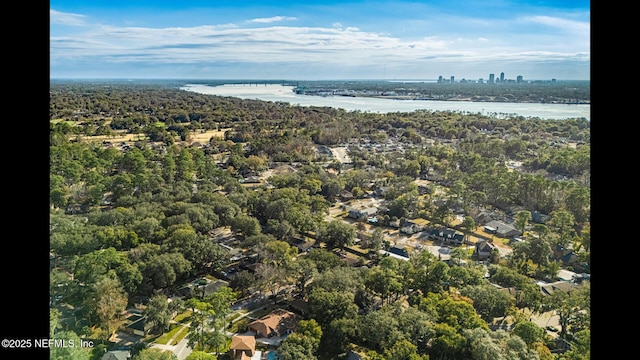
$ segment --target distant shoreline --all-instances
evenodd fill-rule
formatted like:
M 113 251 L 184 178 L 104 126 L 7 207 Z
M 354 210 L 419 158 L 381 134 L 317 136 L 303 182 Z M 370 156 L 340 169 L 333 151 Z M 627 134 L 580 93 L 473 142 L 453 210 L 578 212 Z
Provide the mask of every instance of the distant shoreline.
M 182 90 L 208 95 L 277 102 L 284 102 L 304 106 L 323 106 L 339 108 L 349 111 L 359 111 L 379 113 L 404 112 L 411 112 L 419 110 L 434 111 L 455 111 L 465 113 L 475 113 L 483 115 L 506 116 L 517 116 L 547 119 L 561 119 L 584 118 L 590 121 L 590 104 L 508 101 L 491 101 L 489 97 L 466 97 L 460 96 L 454 99 L 432 99 L 421 101 L 401 96 L 397 94 L 382 95 L 373 93 L 367 94 L 346 91 L 338 89 L 319 92 L 315 91 L 308 94 L 294 91 L 295 86 L 275 84 L 223 84 L 217 85 L 190 83 L 178 88 Z M 509 99 L 503 96 L 499 99 Z

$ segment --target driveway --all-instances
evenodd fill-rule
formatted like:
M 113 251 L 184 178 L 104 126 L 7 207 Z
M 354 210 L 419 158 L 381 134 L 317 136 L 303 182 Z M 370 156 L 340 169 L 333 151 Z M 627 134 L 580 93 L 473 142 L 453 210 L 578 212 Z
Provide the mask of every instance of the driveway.
M 154 343 L 150 344 L 150 348 L 156 348 L 165 351 L 171 351 L 177 356 L 178 360 L 183 360 L 193 351 L 188 345 L 188 339 L 185 337 L 179 342 L 175 345 L 168 345 L 173 342 L 174 338 L 170 339 L 166 344 L 160 344 Z M 188 327 L 188 323 L 182 326 Z M 177 336 L 177 332 L 175 336 Z

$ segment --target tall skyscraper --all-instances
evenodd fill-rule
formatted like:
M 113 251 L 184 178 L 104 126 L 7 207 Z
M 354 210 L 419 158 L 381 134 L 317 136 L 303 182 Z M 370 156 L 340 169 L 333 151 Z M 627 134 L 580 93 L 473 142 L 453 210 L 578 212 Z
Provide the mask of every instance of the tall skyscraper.
M 453 84 L 454 82 L 454 78 L 453 74 L 450 78 L 450 83 Z
M 518 75 L 517 78 L 516 82 L 519 84 L 522 83 L 523 79 L 523 76 L 522 75 Z
M 494 77 L 495 77 L 493 73 L 491 73 L 490 75 L 489 73 L 489 78 L 488 83 L 493 84 L 494 82 Z
M 504 83 L 504 72 L 501 72 L 500 77 L 500 83 Z

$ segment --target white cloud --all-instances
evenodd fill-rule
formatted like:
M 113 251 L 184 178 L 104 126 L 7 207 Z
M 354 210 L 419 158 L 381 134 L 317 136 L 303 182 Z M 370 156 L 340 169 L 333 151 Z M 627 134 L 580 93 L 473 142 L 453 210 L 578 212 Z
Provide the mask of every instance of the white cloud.
M 272 63 L 283 68 L 310 67 L 334 69 L 368 69 L 385 66 L 389 75 L 394 67 L 406 72 L 414 71 L 435 71 L 430 65 L 470 67 L 475 63 L 485 68 L 504 62 L 536 62 L 589 61 L 589 24 L 571 20 L 541 16 L 493 22 L 494 28 L 476 28 L 467 34 L 460 31 L 460 26 L 455 27 L 456 33 L 448 34 L 435 30 L 438 24 L 427 22 L 407 25 L 412 31 L 411 35 L 403 34 L 404 28 L 395 31 L 388 27 L 381 28 L 387 32 L 364 31 L 357 27 L 335 22 L 326 27 L 274 26 L 270 23 L 298 19 L 294 17 L 277 16 L 268 18 L 255 18 L 245 23 L 244 27 L 232 24 L 173 27 L 139 27 L 90 24 L 85 16 L 51 10 L 51 23 L 84 26 L 83 30 L 63 35 L 52 31 L 50 38 L 50 62 L 53 67 L 73 63 L 86 63 L 87 68 L 101 64 L 112 64 L 150 67 L 184 65 L 206 67 L 221 64 L 260 64 L 259 69 L 266 68 Z M 531 28 L 543 28 L 542 34 L 523 28 L 523 24 L 537 24 Z M 508 31 L 514 25 L 520 32 Z M 354 24 L 369 29 L 368 24 Z M 471 21 L 462 21 L 458 23 L 470 25 Z
M 491 49 L 471 46 L 476 42 L 487 42 L 486 38 L 473 41 L 448 40 L 431 37 L 408 41 L 393 36 L 361 31 L 356 28 L 287 27 L 279 26 L 256 28 L 242 28 L 227 25 L 223 26 L 210 26 L 159 28 L 98 26 L 91 31 L 71 37 L 51 37 L 51 52 L 52 62 L 66 58 L 93 57 L 97 56 L 114 61 L 150 61 L 187 63 L 220 61 L 239 62 L 294 62 L 299 61 L 331 63 L 347 63 L 354 66 L 378 63 L 382 58 L 386 61 L 407 62 L 437 61 L 443 59 L 458 58 L 462 61 L 497 61 L 512 58 L 517 61 L 534 58 L 542 59 L 546 58 L 553 59 L 576 56 L 570 53 L 536 52 L 525 52 L 520 49 L 506 50 L 502 48 Z
M 85 16 L 80 14 L 66 13 L 61 12 L 51 9 L 50 10 L 50 24 L 56 24 L 74 26 L 83 26 L 87 25 L 85 20 Z
M 536 23 L 570 32 L 576 33 L 589 34 L 590 30 L 590 23 L 569 20 L 562 18 L 553 17 L 545 16 L 535 16 L 526 18 L 526 20 Z
M 270 23 L 284 21 L 291 21 L 296 20 L 298 19 L 294 17 L 282 16 L 273 16 L 275 17 L 265 18 L 256 18 L 248 21 L 248 22 L 257 23 Z

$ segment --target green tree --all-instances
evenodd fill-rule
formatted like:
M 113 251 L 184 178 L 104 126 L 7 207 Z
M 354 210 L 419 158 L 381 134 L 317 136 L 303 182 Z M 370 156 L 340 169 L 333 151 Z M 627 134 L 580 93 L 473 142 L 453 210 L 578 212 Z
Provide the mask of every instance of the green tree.
M 473 307 L 482 318 L 488 322 L 492 322 L 494 318 L 504 316 L 514 307 L 515 299 L 508 293 L 499 289 L 494 286 L 489 284 L 482 285 L 466 286 L 460 290 L 461 295 L 469 298 L 473 300 Z
M 499 330 L 492 332 L 478 328 L 476 329 L 468 329 L 463 332 L 468 341 L 469 350 L 472 359 L 520 360 L 538 360 L 539 358 L 537 351 L 528 347 L 524 340 L 514 334 Z
M 446 324 L 454 329 L 454 332 L 460 332 L 464 329 L 482 328 L 488 330 L 489 328 L 487 324 L 478 314 L 473 307 L 472 300 L 453 296 L 448 293 L 436 294 L 438 293 L 429 293 L 425 296 L 420 296 L 416 302 L 419 310 L 424 311 L 435 319 L 434 322 Z
M 170 309 L 168 299 L 165 295 L 158 294 L 151 297 L 144 312 L 143 312 L 147 319 L 152 325 L 160 334 L 169 329 L 170 321 L 172 317 L 172 309 Z
M 311 259 L 314 262 L 319 273 L 323 273 L 328 270 L 345 266 L 345 265 L 337 255 L 325 249 L 321 248 L 313 248 L 308 253 L 307 258 Z
M 315 262 L 307 257 L 297 258 L 296 261 L 292 262 L 290 266 L 293 274 L 295 274 L 296 278 L 296 288 L 299 294 L 306 297 L 307 293 L 308 286 L 314 278 L 318 275 L 318 271 Z
M 574 339 L 571 343 L 570 349 L 563 354 L 559 356 L 559 359 L 564 360 L 590 360 L 590 350 L 591 346 L 590 337 L 590 329 L 584 329 L 574 334 Z
M 143 284 L 144 291 L 150 292 L 154 289 L 164 289 L 174 284 L 178 279 L 182 279 L 188 275 L 192 268 L 191 262 L 184 258 L 181 253 L 172 252 L 155 255 L 151 257 L 141 265 L 141 271 L 143 275 Z
M 521 321 L 516 323 L 512 331 L 516 335 L 526 342 L 530 346 L 536 342 L 542 342 L 545 334 L 545 330 L 534 323 L 530 321 Z
M 388 360 L 428 360 L 430 359 L 429 355 L 425 354 L 418 354 L 416 345 L 407 340 L 403 339 L 396 342 L 393 346 L 389 348 L 384 351 L 385 359 Z
M 276 266 L 284 266 L 288 264 L 297 256 L 298 250 L 296 247 L 289 245 L 287 242 L 276 240 L 269 242 L 265 244 L 265 254 L 263 260 L 266 263 L 272 264 Z
M 372 250 L 370 251 L 376 252 L 382 248 L 382 244 L 384 240 L 384 232 L 382 228 L 376 227 L 370 235 L 370 236 L 366 237 L 361 240 L 360 245 L 362 248 Z
M 312 360 L 317 359 L 316 352 L 319 344 L 316 340 L 302 334 L 297 333 L 290 334 L 281 344 L 278 349 L 278 353 L 281 360 L 290 360 L 307 359 Z
M 205 301 L 201 301 L 195 298 L 191 298 L 187 300 L 186 305 L 187 306 L 193 309 L 191 317 L 190 330 L 187 336 L 189 346 L 196 351 L 204 351 L 208 338 L 211 334 L 211 322 L 216 314 L 212 304 Z
M 93 296 L 87 300 L 89 306 L 94 311 L 100 327 L 108 338 L 123 324 L 125 320 L 123 315 L 128 302 L 128 295 L 124 290 L 118 280 L 110 277 L 105 277 L 93 286 Z
M 561 327 L 560 337 L 566 338 L 568 334 L 574 334 L 590 327 L 590 283 L 584 282 L 569 292 L 559 291 L 555 291 L 545 297 L 543 304 L 543 311 L 555 311 L 559 318 L 559 323 Z
M 549 222 L 550 227 L 555 230 L 558 235 L 555 244 L 560 246 L 565 247 L 571 242 L 575 233 L 574 227 L 575 221 L 574 216 L 569 212 L 565 210 L 556 210 L 550 213 L 551 218 Z
M 529 223 L 532 219 L 532 215 L 530 211 L 526 210 L 521 210 L 516 213 L 515 218 L 514 224 L 517 230 L 518 230 L 524 235 L 526 229 Z
M 337 220 L 333 220 L 324 225 L 318 232 L 317 239 L 322 242 L 326 243 L 328 247 L 333 247 L 342 249 L 346 246 L 352 246 L 356 237 L 356 229 L 353 225 Z
M 396 342 L 404 336 L 399 329 L 399 325 L 396 312 L 388 306 L 383 306 L 380 310 L 370 312 L 360 317 L 356 320 L 358 337 L 362 339 L 368 348 L 381 352 L 390 347 Z
M 386 300 L 391 300 L 393 295 L 398 296 L 402 290 L 402 285 L 400 277 L 393 269 L 384 269 L 379 266 L 368 271 L 364 283 L 366 288 L 380 296 L 382 305 L 384 305 Z
M 132 357 L 132 360 L 178 360 L 177 356 L 172 352 L 155 348 L 147 348 L 142 350 Z
M 350 293 L 344 292 L 330 291 L 320 288 L 313 288 L 309 296 L 309 300 L 310 316 L 318 321 L 323 328 L 334 320 L 343 319 L 343 318 L 352 319 L 356 317 L 358 308 L 354 301 L 354 295 Z
M 469 242 L 469 238 L 471 233 L 475 232 L 477 225 L 473 217 L 466 215 L 463 219 L 461 226 L 463 231 L 465 244 Z
M 241 214 L 234 217 L 231 221 L 231 227 L 232 231 L 243 234 L 246 237 L 253 236 L 259 234 L 261 231 L 260 223 L 257 219 L 253 217 L 248 215 Z
M 230 282 L 230 286 L 236 291 L 240 292 L 242 298 L 249 295 L 251 288 L 257 285 L 257 279 L 254 273 L 247 270 L 242 270 L 233 276 Z
M 216 356 L 206 353 L 208 352 L 200 351 L 193 351 L 184 359 L 187 360 L 216 360 L 217 358 Z
M 115 248 L 111 247 L 106 249 L 97 250 L 79 257 L 75 263 L 74 279 L 79 282 L 86 284 L 93 284 L 97 282 L 108 273 L 108 271 L 116 268 L 122 265 L 125 260 L 121 254 L 117 252 Z
M 450 252 L 450 258 L 454 264 L 459 265 L 461 265 L 462 261 L 467 259 L 471 256 L 470 255 L 468 251 L 465 247 L 455 247 L 457 248 L 453 248 Z
M 565 206 L 568 212 L 572 214 L 576 222 L 581 223 L 589 221 L 590 203 L 590 193 L 588 188 L 584 187 L 575 187 L 569 191 L 564 200 Z
M 49 357 L 52 360 L 87 360 L 91 359 L 91 352 L 92 348 L 88 347 L 80 347 L 81 338 L 74 332 L 69 330 L 70 331 L 64 331 L 58 332 L 52 338 L 59 342 L 62 341 L 68 346 L 50 346 Z
M 465 352 L 466 338 L 453 327 L 446 323 L 436 323 L 433 327 L 435 334 L 431 344 L 430 356 L 440 359 L 455 359 Z

